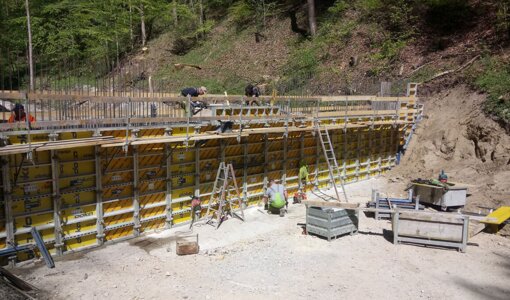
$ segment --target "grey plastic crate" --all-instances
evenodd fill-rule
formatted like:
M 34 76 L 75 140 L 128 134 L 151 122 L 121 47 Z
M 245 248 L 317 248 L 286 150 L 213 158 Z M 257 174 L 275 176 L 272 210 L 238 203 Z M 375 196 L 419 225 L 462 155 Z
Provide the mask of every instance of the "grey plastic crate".
M 327 238 L 329 242 L 333 238 L 349 233 L 350 235 L 357 233 L 359 221 L 359 212 L 355 210 L 332 208 L 307 207 L 306 226 L 307 233 L 313 234 Z

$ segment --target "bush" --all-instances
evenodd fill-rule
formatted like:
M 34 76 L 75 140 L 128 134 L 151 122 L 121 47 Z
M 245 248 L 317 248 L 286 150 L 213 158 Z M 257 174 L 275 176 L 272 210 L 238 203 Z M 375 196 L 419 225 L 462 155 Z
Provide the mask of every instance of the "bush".
M 349 4 L 344 0 L 337 0 L 332 6 L 327 9 L 328 13 L 336 16 L 341 15 L 349 8 Z
M 476 80 L 476 84 L 480 89 L 488 94 L 488 98 L 484 106 L 484 110 L 488 113 L 495 116 L 506 123 L 510 123 L 510 64 L 494 59 L 486 59 L 484 62 L 484 72 L 481 73 Z
M 398 56 L 399 55 L 401 50 L 405 47 L 406 43 L 406 42 L 402 40 L 398 40 L 388 39 L 383 42 L 380 48 L 380 49 L 379 53 L 375 54 L 374 57 L 375 59 L 382 60 L 386 59 L 390 61 L 390 62 L 395 60 Z

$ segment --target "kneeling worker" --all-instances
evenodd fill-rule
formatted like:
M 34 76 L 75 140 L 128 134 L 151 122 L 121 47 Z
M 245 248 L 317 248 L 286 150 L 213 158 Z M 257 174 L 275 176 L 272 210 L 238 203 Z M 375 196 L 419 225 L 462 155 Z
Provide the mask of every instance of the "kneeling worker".
M 186 88 L 181 91 L 181 95 L 185 97 L 198 97 L 199 95 L 203 95 L 207 93 L 207 88 L 203 86 L 199 88 L 194 88 L 192 87 Z M 202 109 L 207 108 L 206 104 L 200 101 L 196 100 L 197 101 L 191 101 L 191 107 L 193 116 L 194 115 L 200 112 Z M 186 106 L 186 102 L 184 102 L 182 108 L 186 110 L 187 104 Z
M 268 190 L 267 188 L 266 193 L 263 198 L 264 203 L 267 208 L 268 212 L 275 213 L 280 213 L 281 216 L 283 216 L 283 208 L 285 205 L 285 210 L 288 206 L 288 200 L 287 202 L 288 194 L 286 188 L 281 184 L 277 183 L 276 179 L 271 179 L 269 185 Z

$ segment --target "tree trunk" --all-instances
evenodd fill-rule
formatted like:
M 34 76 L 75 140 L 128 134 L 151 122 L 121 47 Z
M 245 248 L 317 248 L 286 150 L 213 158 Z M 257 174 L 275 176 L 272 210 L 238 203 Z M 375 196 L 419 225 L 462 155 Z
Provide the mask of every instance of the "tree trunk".
M 178 24 L 177 9 L 177 0 L 173 0 L 172 12 L 174 21 L 174 26 L 176 26 L 177 28 Z
M 30 20 L 29 1 L 29 0 L 26 0 L 25 3 L 26 8 L 27 26 L 28 36 L 29 64 L 30 87 L 30 91 L 33 91 L 35 87 L 34 86 L 34 70 L 33 63 L 32 42 L 31 24 Z
M 130 26 L 129 24 L 130 32 L 130 38 L 131 43 L 130 45 L 132 50 L 134 47 L 134 41 L 133 24 L 133 19 L 132 15 L 133 11 L 131 1 L 129 1 L 129 18 Z
M 315 6 L 315 0 L 307 0 L 308 4 L 308 13 L 309 25 L 310 35 L 313 36 L 316 34 L 317 27 L 316 23 Z
M 200 27 L 203 27 L 204 20 L 203 16 L 204 17 L 203 5 L 202 0 L 199 0 L 199 14 L 200 12 L 199 19 L 199 23 Z
M 146 29 L 145 22 L 144 7 L 142 3 L 140 6 L 141 28 L 141 32 L 142 46 L 145 46 L 146 42 Z

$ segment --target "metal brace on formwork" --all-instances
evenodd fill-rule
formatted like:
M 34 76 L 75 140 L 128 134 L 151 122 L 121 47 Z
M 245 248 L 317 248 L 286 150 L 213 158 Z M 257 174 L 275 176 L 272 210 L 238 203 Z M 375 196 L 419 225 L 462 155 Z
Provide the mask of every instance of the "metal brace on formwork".
M 131 109 L 132 109 L 131 102 L 131 97 L 128 97 L 128 104 L 126 122 L 126 136 L 125 143 L 122 147 L 122 149 L 124 152 L 126 156 L 127 156 L 129 148 L 129 131 L 131 126 L 130 125 L 130 120 L 132 112 Z
M 25 120 L 27 131 L 27 141 L 29 148 L 27 153 L 26 154 L 27 161 L 33 163 L 31 164 L 35 165 L 35 162 L 33 160 L 33 156 L 31 140 L 31 134 L 30 113 L 30 109 L 28 95 L 29 94 L 25 93 L 23 95 L 25 101 L 26 115 Z
M 243 122 L 242 118 L 244 106 L 244 102 L 245 101 L 241 100 L 241 106 L 239 116 L 239 132 L 236 138 L 237 142 L 240 143 L 241 141 L 241 137 L 243 129 Z
M 287 100 L 287 105 L 285 113 L 286 114 L 285 123 L 285 129 L 284 136 L 282 137 L 286 138 L 288 137 L 289 129 L 289 125 L 290 107 L 290 99 Z
M 189 133 L 189 129 L 191 116 L 193 113 L 191 109 L 192 109 L 191 102 L 191 95 L 188 95 L 187 97 L 186 110 L 186 115 L 187 119 L 186 124 L 186 136 L 185 141 L 182 142 L 187 150 L 189 146 L 189 138 L 190 140 Z

